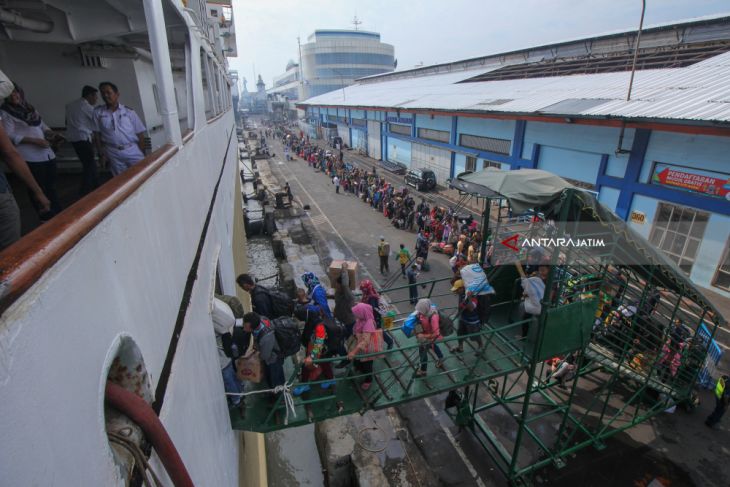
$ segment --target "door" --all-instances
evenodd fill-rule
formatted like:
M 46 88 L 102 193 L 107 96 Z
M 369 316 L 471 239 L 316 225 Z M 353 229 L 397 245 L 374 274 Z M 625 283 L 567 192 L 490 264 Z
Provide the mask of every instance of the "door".
M 368 129 L 367 136 L 368 141 L 367 146 L 368 156 L 379 161 L 382 157 L 381 146 L 381 126 L 380 122 L 367 120 L 367 125 Z
M 432 170 L 435 173 L 437 181 L 444 182 L 449 176 L 451 160 L 451 154 L 449 151 L 427 145 L 414 143 L 412 147 L 412 166 L 415 168 L 424 168 Z

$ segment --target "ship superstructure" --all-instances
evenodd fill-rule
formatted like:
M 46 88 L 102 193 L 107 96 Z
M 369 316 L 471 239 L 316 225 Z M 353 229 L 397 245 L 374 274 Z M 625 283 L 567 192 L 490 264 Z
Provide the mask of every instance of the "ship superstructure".
M 0 482 L 4 485 L 125 485 L 131 474 L 123 449 L 109 442 L 108 431 L 134 436 L 134 429 L 104 402 L 108 380 L 146 400 L 157 414 L 195 486 L 265 485 L 265 469 L 256 468 L 264 456 L 260 435 L 241 435 L 231 430 L 210 312 L 213 291 L 236 295 L 234 276 L 246 270 L 236 132 L 225 55 L 236 51 L 231 2 L 168 0 L 61 0 L 0 3 L 0 69 L 21 87 L 50 127 L 63 131 L 65 104 L 78 97 L 82 86 L 111 81 L 118 86 L 122 103 L 136 111 L 147 127 L 147 153 L 143 161 L 110 180 L 0 253 L 0 398 L 0 437 Z M 171 482 L 154 447 L 149 462 L 166 486 Z M 72 168 L 76 162 L 61 149 L 58 159 L 60 170 Z

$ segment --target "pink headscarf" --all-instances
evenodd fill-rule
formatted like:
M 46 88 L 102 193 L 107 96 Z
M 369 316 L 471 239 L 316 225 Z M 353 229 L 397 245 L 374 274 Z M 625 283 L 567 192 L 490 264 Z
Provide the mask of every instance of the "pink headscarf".
M 362 292 L 362 302 L 368 302 L 370 298 L 374 297 L 379 299 L 379 295 L 375 289 L 373 283 L 367 279 L 362 281 L 360 285 L 360 289 Z
M 371 333 L 376 331 L 372 305 L 364 303 L 360 303 L 351 308 L 356 321 L 353 332 L 356 334 L 367 333 Z

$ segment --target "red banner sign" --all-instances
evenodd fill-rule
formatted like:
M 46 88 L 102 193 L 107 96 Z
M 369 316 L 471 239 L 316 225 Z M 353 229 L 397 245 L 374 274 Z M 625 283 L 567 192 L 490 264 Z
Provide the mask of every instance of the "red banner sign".
M 708 196 L 718 197 L 722 197 L 730 200 L 730 177 L 726 174 L 662 164 L 656 164 L 654 170 L 652 177 L 652 183 L 681 189 L 689 191 L 701 193 Z

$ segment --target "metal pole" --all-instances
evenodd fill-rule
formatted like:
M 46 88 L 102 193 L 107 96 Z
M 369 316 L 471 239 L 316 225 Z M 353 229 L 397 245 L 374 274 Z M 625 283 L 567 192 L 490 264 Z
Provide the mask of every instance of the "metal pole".
M 169 54 L 167 34 L 161 0 L 144 0 L 144 9 L 155 73 L 155 77 L 159 87 L 160 106 L 161 114 L 167 138 L 172 143 L 178 146 L 182 145 L 182 140 L 174 91 L 171 63 Z
M 630 101 L 635 71 L 639 48 L 642 30 L 646 4 L 646 0 L 642 0 L 642 9 L 639 28 L 636 41 L 631 73 L 630 80 L 627 97 L 627 101 Z

